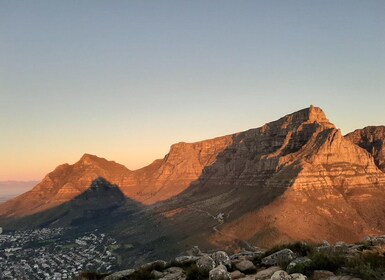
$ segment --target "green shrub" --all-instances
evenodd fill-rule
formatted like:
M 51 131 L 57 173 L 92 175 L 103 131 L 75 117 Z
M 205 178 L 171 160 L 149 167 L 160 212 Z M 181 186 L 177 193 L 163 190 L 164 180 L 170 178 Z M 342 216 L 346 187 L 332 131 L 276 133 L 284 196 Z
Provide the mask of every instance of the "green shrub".
M 385 257 L 376 253 L 368 253 L 370 254 L 365 254 L 354 258 L 348 261 L 346 265 L 348 273 L 355 276 L 359 277 L 363 279 L 372 280 L 377 280 L 385 278 Z
M 309 276 L 313 273 L 314 270 L 326 270 L 335 272 L 336 271 L 342 266 L 343 266 L 345 262 L 343 258 L 338 256 L 334 256 L 326 255 L 319 253 L 315 253 L 309 256 L 312 262 L 299 264 L 292 268 L 287 272 L 292 273 L 300 273 Z

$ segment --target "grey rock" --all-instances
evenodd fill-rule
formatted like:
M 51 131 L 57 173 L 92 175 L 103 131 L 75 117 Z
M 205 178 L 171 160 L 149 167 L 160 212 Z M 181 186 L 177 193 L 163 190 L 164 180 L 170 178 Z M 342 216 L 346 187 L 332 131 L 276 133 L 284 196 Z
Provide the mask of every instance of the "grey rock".
M 164 273 L 161 272 L 156 270 L 153 270 L 151 273 L 154 278 L 156 279 L 160 278 L 164 276 Z
M 330 243 L 328 241 L 324 240 L 322 242 L 322 246 L 330 246 Z
M 267 265 L 274 265 L 287 264 L 289 263 L 296 258 L 296 255 L 289 249 L 283 249 L 266 257 L 262 259 L 262 264 Z
M 235 271 L 234 271 L 230 273 L 231 279 L 239 279 L 245 277 L 245 274 L 237 270 Z
M 235 266 L 239 271 L 244 272 L 252 272 L 256 270 L 256 268 L 254 264 L 251 261 L 247 260 L 243 260 L 235 264 Z
M 184 265 L 191 264 L 195 263 L 198 259 L 199 261 L 199 257 L 195 256 L 180 256 L 175 258 L 175 262 L 180 265 Z
M 264 251 L 257 251 L 253 252 L 249 251 L 243 251 L 243 252 L 235 254 L 230 256 L 230 260 L 233 262 L 236 262 L 245 259 L 252 261 L 257 258 L 259 258 L 263 256 L 264 255 Z
M 209 272 L 209 280 L 231 280 L 231 276 L 224 265 L 220 265 L 218 266 Z
M 281 267 L 277 266 L 273 266 L 268 268 L 257 272 L 255 276 L 255 279 L 258 280 L 263 280 L 270 279 L 271 276 L 277 271 L 281 270 Z
M 168 263 L 162 260 L 157 260 L 152 262 L 144 264 L 141 267 L 140 265 L 140 269 L 149 270 L 157 270 L 155 269 L 163 270 L 167 264 Z
M 292 280 L 307 280 L 307 276 L 304 275 L 300 273 L 292 273 L 294 274 L 290 274 Z
M 185 272 L 184 272 L 182 268 L 176 267 L 170 267 L 164 271 L 164 275 L 161 279 L 160 277 L 159 280 L 185 280 L 186 278 Z
M 285 271 L 284 270 L 280 270 L 275 272 L 274 273 L 271 277 L 270 280 L 291 280 L 291 276 Z
M 217 267 L 218 266 L 222 264 L 223 265 L 227 267 L 225 268 L 231 268 L 231 261 L 227 253 L 223 251 L 218 251 L 214 253 L 211 256 L 214 261 Z
M 216 267 L 215 261 L 208 255 L 203 255 L 196 263 L 196 265 L 200 272 L 204 274 L 208 274 L 210 271 Z
M 367 245 L 374 246 L 380 246 L 385 245 L 385 236 L 381 236 L 373 237 L 367 236 L 369 237 L 366 237 L 364 241 Z
M 135 269 L 127 269 L 122 271 L 116 272 L 104 278 L 104 280 L 118 280 L 124 277 L 127 277 L 131 275 L 135 272 Z
M 194 256 L 202 256 L 203 254 L 199 248 L 198 246 L 194 246 L 191 250 L 191 255 Z

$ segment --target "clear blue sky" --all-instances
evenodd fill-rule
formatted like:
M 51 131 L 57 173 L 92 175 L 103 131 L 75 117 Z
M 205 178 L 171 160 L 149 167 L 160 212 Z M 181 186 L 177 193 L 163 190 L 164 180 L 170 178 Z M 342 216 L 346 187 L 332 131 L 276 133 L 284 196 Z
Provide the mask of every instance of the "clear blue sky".
M 58 164 L 65 162 L 74 163 L 85 151 L 117 161 L 132 169 L 146 165 L 154 159 L 163 157 L 172 143 L 182 141 L 191 142 L 253 128 L 292 112 L 313 104 L 324 109 L 330 120 L 345 132 L 368 125 L 385 124 L 385 1 L 334 1 L 137 1 L 0 1 L 0 180 L 13 179 L 39 179 Z

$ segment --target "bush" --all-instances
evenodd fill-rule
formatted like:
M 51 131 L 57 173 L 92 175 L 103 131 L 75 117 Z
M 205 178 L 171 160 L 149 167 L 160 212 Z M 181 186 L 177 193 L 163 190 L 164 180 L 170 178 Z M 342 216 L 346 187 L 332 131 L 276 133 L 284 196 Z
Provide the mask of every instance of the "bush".
M 345 262 L 343 258 L 338 256 L 331 256 L 318 253 L 309 256 L 311 260 L 311 262 L 307 263 L 299 264 L 294 267 L 290 269 L 289 273 L 300 273 L 309 276 L 313 273 L 314 270 L 326 270 L 334 272 L 338 270 L 341 266 L 343 266 Z
M 368 253 L 370 254 L 365 254 L 350 260 L 346 263 L 348 273 L 363 279 L 372 280 L 384 279 L 385 273 L 385 257 L 380 255 L 376 253 Z

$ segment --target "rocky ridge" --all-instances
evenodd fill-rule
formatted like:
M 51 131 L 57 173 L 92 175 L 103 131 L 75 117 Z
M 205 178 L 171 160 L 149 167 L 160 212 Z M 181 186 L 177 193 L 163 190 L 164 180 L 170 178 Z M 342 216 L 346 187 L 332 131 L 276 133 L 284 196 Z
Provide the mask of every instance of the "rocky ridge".
M 377 235 L 385 233 L 385 205 L 385 174 L 378 168 L 380 162 L 364 149 L 352 142 L 351 137 L 343 137 L 340 132 L 328 119 L 320 108 L 311 106 L 257 128 L 234 134 L 194 143 L 180 143 L 173 145 L 166 156 L 141 169 L 132 171 L 117 163 L 86 154 L 76 164 L 59 166 L 31 191 L 0 206 L 0 216 L 8 218 L 25 216 L 27 221 L 30 214 L 44 213 L 74 199 L 87 190 L 92 181 L 101 176 L 119 187 L 126 197 L 140 204 L 139 211 L 144 212 L 159 228 L 146 226 L 149 219 L 121 220 L 117 230 L 123 239 L 130 240 L 134 233 L 139 236 L 137 228 L 150 228 L 147 233 L 150 239 L 157 242 L 160 226 L 166 240 L 171 236 L 179 236 L 175 246 L 183 247 L 197 244 L 206 249 L 215 247 L 236 250 L 246 247 L 251 243 L 261 246 L 266 246 L 299 240 L 316 243 L 322 240 L 355 242 L 367 235 Z
M 374 158 L 375 162 L 379 169 L 385 172 L 385 126 L 369 126 L 362 129 L 358 129 L 346 135 L 345 138 L 351 141 L 362 148 L 369 152 Z
M 243 280 L 359 280 L 375 280 L 385 279 L 385 236 L 367 237 L 364 241 L 354 244 L 349 244 L 342 242 L 338 242 L 334 245 L 330 245 L 327 241 L 311 245 L 299 242 L 273 248 L 267 251 L 255 247 L 253 251 L 243 251 L 229 256 L 225 251 L 217 251 L 210 253 L 204 253 L 196 246 L 189 250 L 186 255 L 180 256 L 170 261 L 159 260 L 144 264 L 135 269 L 129 269 L 108 275 L 98 275 L 90 273 L 79 276 L 77 280 L 96 279 L 112 280 L 131 279 L 187 280 L 197 279 L 222 280 L 238 279 Z

